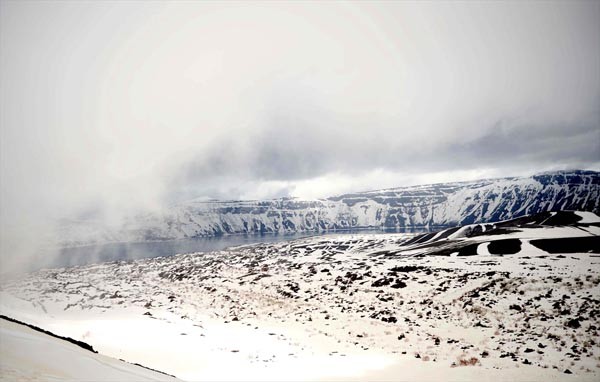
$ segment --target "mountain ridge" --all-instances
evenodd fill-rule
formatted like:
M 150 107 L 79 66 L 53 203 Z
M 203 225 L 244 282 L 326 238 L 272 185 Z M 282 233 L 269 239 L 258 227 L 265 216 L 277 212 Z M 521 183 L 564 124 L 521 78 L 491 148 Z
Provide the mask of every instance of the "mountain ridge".
M 62 226 L 59 235 L 60 245 L 67 246 L 111 242 L 149 241 L 216 236 L 226 234 L 283 233 L 313 231 L 317 232 L 369 228 L 392 230 L 407 229 L 418 227 L 451 226 L 499 221 L 536 213 L 561 210 L 578 210 L 600 213 L 600 172 L 585 170 L 567 171 L 546 172 L 527 177 L 513 177 L 401 187 L 342 194 L 321 199 L 305 200 L 294 198 L 236 201 L 193 201 L 181 203 L 162 212 L 142 215 L 130 218 L 118 229 L 107 229 L 92 223 L 81 223 Z

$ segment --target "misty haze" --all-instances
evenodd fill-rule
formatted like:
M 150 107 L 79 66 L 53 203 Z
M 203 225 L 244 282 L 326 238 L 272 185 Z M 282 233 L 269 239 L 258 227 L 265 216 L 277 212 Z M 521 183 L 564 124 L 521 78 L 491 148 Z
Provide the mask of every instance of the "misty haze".
M 598 381 L 600 375 L 600 1 L 529 1 L 241 2 L 0 0 L 0 381 L 365 381 Z

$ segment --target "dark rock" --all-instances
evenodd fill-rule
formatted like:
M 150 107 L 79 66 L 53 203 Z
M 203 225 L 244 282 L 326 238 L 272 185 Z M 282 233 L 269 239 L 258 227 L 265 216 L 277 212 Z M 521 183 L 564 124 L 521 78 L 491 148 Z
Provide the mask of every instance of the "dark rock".
M 409 266 L 396 266 L 390 269 L 390 271 L 395 272 L 404 272 L 409 273 L 407 272 L 412 272 L 423 269 L 425 267 L 419 266 L 407 265 Z
M 377 280 L 373 282 L 371 286 L 374 287 L 378 287 L 390 285 L 390 284 L 393 280 L 392 278 L 384 277 L 382 278 Z
M 581 325 L 578 319 L 570 319 L 565 323 L 565 327 L 566 326 L 570 328 L 576 329 L 581 327 Z

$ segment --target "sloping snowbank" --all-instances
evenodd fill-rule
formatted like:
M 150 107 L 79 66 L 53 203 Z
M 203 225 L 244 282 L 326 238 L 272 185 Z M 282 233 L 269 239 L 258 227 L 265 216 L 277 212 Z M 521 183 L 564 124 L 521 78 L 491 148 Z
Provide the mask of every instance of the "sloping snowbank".
M 175 378 L 135 365 L 89 351 L 70 343 L 32 329 L 20 324 L 0 319 L 0 380 L 7 381 L 133 381 L 175 381 Z

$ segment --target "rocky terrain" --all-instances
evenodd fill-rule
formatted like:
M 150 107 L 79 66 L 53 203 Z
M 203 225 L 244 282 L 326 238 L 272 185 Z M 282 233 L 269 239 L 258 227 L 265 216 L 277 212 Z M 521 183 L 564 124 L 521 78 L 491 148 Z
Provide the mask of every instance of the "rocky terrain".
M 241 246 L 222 251 L 40 271 L 21 278 L 2 281 L 0 299 L 1 313 L 89 343 L 102 353 L 153 367 L 187 380 L 286 380 L 329 379 L 428 380 L 543 380 L 598 380 L 600 373 L 600 220 L 594 213 L 579 212 L 544 213 L 494 224 L 474 224 L 423 235 L 402 234 L 319 236 L 287 242 Z
M 242 233 L 276 233 L 310 231 L 330 231 L 363 228 L 373 228 L 393 230 L 404 230 L 419 227 L 443 227 L 499 221 L 541 212 L 563 210 L 578 210 L 600 213 L 600 173 L 592 171 L 563 171 L 536 175 L 531 177 L 492 179 L 470 182 L 436 184 L 348 194 L 315 200 L 285 199 L 258 201 L 191 201 L 177 205 L 163 212 L 130 217 L 123 225 L 108 227 L 97 221 L 91 220 L 66 221 L 61 224 L 56 240 L 61 246 L 73 246 L 113 242 L 134 242 L 164 240 Z

